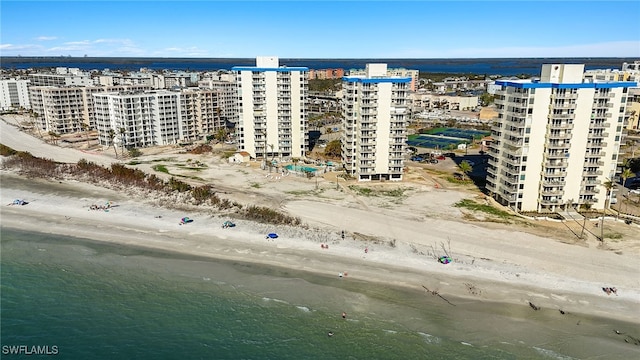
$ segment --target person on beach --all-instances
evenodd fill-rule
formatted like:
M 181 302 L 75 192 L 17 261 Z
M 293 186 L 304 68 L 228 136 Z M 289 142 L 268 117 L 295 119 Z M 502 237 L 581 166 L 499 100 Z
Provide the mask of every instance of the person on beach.
M 347 314 L 345 313 L 347 312 L 342 312 L 342 318 L 345 319 L 346 319 Z

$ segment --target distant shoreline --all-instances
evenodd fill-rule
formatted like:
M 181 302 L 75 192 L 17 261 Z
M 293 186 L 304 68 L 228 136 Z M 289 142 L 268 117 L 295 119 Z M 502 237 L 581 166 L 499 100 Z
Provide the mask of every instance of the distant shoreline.
M 605 68 L 621 68 L 623 62 L 632 62 L 636 58 L 606 58 L 462 58 L 448 59 L 444 58 L 434 59 L 380 58 L 329 58 L 325 59 L 309 58 L 280 58 L 280 64 L 288 66 L 302 66 L 311 69 L 318 69 L 341 68 L 346 70 L 364 68 L 367 63 L 382 62 L 387 63 L 390 68 L 401 68 L 414 69 L 424 73 L 478 74 L 497 75 L 507 76 L 525 74 L 537 75 L 543 63 L 562 63 L 585 64 L 585 70 Z M 229 70 L 234 66 L 255 66 L 255 58 L 181 58 L 121 57 L 86 57 L 4 56 L 0 58 L 1 69 L 23 69 L 34 68 L 67 67 L 79 68 L 85 70 L 103 69 L 120 70 L 138 70 L 142 67 L 154 70 L 178 70 L 201 71 Z

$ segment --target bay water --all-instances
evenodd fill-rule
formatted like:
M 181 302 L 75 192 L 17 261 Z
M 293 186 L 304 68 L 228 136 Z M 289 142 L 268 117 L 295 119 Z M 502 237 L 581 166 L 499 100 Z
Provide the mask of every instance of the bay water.
M 533 311 L 527 306 L 497 304 L 450 298 L 452 305 L 429 293 L 362 282 L 351 278 L 328 277 L 310 273 L 248 263 L 230 262 L 101 243 L 89 240 L 4 228 L 1 232 L 1 330 L 2 358 L 35 358 L 24 351 L 16 355 L 16 346 L 56 349 L 56 358 L 71 359 L 489 359 L 570 359 L 574 358 L 613 359 L 639 358 L 638 346 L 626 343 L 612 329 L 630 333 L 637 331 L 637 325 L 574 314 L 561 314 L 556 310 Z

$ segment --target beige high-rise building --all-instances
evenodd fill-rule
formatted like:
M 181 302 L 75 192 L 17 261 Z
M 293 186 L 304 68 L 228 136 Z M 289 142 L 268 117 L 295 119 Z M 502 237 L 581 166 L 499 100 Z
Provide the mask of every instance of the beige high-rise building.
M 221 120 L 218 104 L 218 94 L 217 90 L 197 89 L 178 91 L 159 90 L 145 91 L 125 91 L 97 94 L 93 94 L 96 123 L 100 144 L 110 146 L 113 140 L 123 143 L 124 147 L 135 148 L 191 142 L 202 139 L 207 135 L 212 135 L 225 125 Z M 110 129 L 114 131 L 116 138 L 112 139 L 109 133 Z
M 492 128 L 493 141 L 490 147 L 486 187 L 499 202 L 520 212 L 554 212 L 578 207 L 597 209 L 603 209 L 606 205 L 609 194 L 603 184 L 615 179 L 626 104 L 629 88 L 638 85 L 634 82 L 613 82 L 583 81 L 584 65 L 548 64 L 542 66 L 541 79 L 527 80 L 495 81 L 500 88 L 496 93 L 498 120 Z
M 29 93 L 30 104 L 34 114 L 36 126 L 45 131 L 51 131 L 61 134 L 71 133 L 96 128 L 93 100 L 92 94 L 97 93 L 124 91 L 140 91 L 152 89 L 148 86 L 132 86 L 126 85 L 120 86 L 113 86 L 29 86 Z
M 343 132 L 341 141 L 342 149 L 342 159 L 346 172 L 361 181 L 384 180 L 391 180 L 398 181 L 402 180 L 407 136 L 408 106 L 410 77 L 388 76 L 387 64 L 367 64 L 364 72 L 359 72 L 360 75 L 343 77 Z
M 0 79 L 0 110 L 5 111 L 14 109 L 16 110 L 21 108 L 26 109 L 30 109 L 31 107 L 28 94 L 28 88 L 30 84 L 30 80 L 18 79 Z
M 232 68 L 236 75 L 237 96 L 236 131 L 236 139 L 238 150 L 248 152 L 252 158 L 273 159 L 280 160 L 305 157 L 308 149 L 307 110 L 308 82 L 308 67 L 292 67 L 280 66 L 277 57 L 264 56 L 256 58 L 256 67 L 244 66 L 236 66 Z

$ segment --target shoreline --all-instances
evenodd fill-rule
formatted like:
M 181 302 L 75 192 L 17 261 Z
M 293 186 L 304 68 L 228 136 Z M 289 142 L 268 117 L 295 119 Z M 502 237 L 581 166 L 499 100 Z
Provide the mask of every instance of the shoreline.
M 543 262 L 541 269 L 529 264 L 511 264 L 495 259 L 490 261 L 479 258 L 468 258 L 463 251 L 454 251 L 456 262 L 444 266 L 425 254 L 414 253 L 415 245 L 400 241 L 393 247 L 388 244 L 365 243 L 361 240 L 349 239 L 341 240 L 337 233 L 320 228 L 305 229 L 288 227 L 279 227 L 239 220 L 236 228 L 221 229 L 223 218 L 195 212 L 186 214 L 196 220 L 193 224 L 177 225 L 184 212 L 149 205 L 138 199 L 127 199 L 122 194 L 83 183 L 64 184 L 50 183 L 51 187 L 66 186 L 87 194 L 87 197 L 60 196 L 39 187 L 38 191 L 4 188 L 0 196 L 4 203 L 1 211 L 3 228 L 22 229 L 47 229 L 41 232 L 62 235 L 120 246 L 133 246 L 139 248 L 213 260 L 234 261 L 285 268 L 338 278 L 339 273 L 348 271 L 348 279 L 400 287 L 415 291 L 424 291 L 423 286 L 446 297 L 488 302 L 526 305 L 530 302 L 543 309 L 553 309 L 578 314 L 584 314 L 638 323 L 634 316 L 640 309 L 640 289 L 636 275 L 628 270 L 638 269 L 634 258 L 571 245 L 563 244 L 574 251 L 567 255 L 580 255 L 584 251 L 591 254 L 591 265 L 605 273 L 603 277 L 620 276 L 625 280 L 610 285 L 618 287 L 618 296 L 604 294 L 599 281 L 587 281 L 585 277 L 569 272 L 581 269 L 544 268 L 549 265 L 562 267 L 562 261 Z M 108 212 L 89 210 L 89 205 L 99 201 L 90 195 L 99 190 L 104 194 L 100 200 L 123 198 Z M 4 206 L 15 198 L 24 198 L 32 201 L 26 206 Z M 625 259 L 623 266 L 612 271 L 608 265 L 609 259 Z M 265 234 L 276 230 L 281 236 L 273 241 L 265 240 Z M 26 183 L 31 181 L 3 171 L 2 176 L 18 177 Z M 320 244 L 330 244 L 330 249 L 321 249 Z M 549 244 L 562 245 L 548 238 Z M 371 249 L 367 254 L 361 250 L 365 247 Z M 372 222 L 376 220 L 375 214 L 370 214 Z M 363 221 L 365 226 L 371 221 Z

